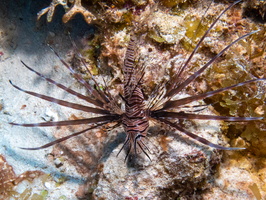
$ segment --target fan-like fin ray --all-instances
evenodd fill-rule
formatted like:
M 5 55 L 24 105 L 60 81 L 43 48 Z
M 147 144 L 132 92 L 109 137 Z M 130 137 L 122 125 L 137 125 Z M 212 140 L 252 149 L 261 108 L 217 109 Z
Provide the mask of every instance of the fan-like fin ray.
M 90 71 L 85 61 L 78 48 L 76 44 L 71 37 L 69 33 L 69 37 L 71 42 L 73 46 L 76 50 L 77 54 L 81 61 L 83 65 L 87 70 L 88 73 L 90 74 L 91 78 L 96 86 L 97 88 L 101 88 L 100 87 L 98 83 L 95 79 L 93 75 Z M 97 90 L 97 91 L 105 101 L 106 103 L 111 101 L 113 100 L 112 97 L 109 92 L 107 94 L 106 92 L 101 90 Z M 105 85 L 107 89 L 107 85 L 105 83 Z M 106 81 L 103 78 L 104 82 Z
M 68 136 L 58 139 L 52 142 L 51 142 L 39 147 L 29 148 L 22 148 L 20 149 L 29 150 L 38 150 L 47 148 L 54 145 L 62 142 L 66 140 L 79 135 L 95 128 L 97 128 L 108 123 L 109 122 L 104 122 L 106 123 L 102 123 L 97 125 L 83 130 L 72 134 Z
M 95 89 L 84 80 L 81 76 L 81 75 L 78 74 L 65 62 L 53 48 L 49 46 L 50 48 L 60 60 L 63 65 L 70 70 L 70 71 L 77 80 L 86 87 L 89 92 L 90 93 L 97 99 L 101 101 L 103 103 L 109 103 L 107 102 L 106 101 L 106 100 L 102 98 L 101 93 L 97 90 Z
M 237 117 L 223 116 L 205 115 L 197 114 L 193 114 L 181 112 L 174 112 L 160 111 L 158 112 L 154 112 L 153 116 L 157 118 L 172 119 L 190 119 L 209 120 L 219 120 L 235 122 L 248 121 L 252 121 L 265 119 L 262 117 Z
M 262 78 L 260 79 L 256 79 L 250 80 L 240 83 L 230 86 L 205 93 L 192 96 L 181 99 L 170 101 L 166 102 L 164 106 L 161 110 L 173 109 L 186 104 L 203 99 L 208 98 L 206 97 L 211 97 L 216 94 L 229 90 L 233 88 L 238 87 L 254 82 L 261 81 L 265 81 L 266 79 L 266 78 Z
M 79 98 L 84 100 L 95 105 L 95 106 L 102 107 L 103 107 L 103 103 L 100 101 L 96 99 L 93 99 L 87 96 L 81 94 L 69 88 L 68 88 L 61 84 L 49 78 L 48 78 L 42 74 L 36 71 L 27 65 L 22 61 L 21 61 L 22 63 L 25 67 L 39 76 L 43 78 L 47 81 L 53 84 L 67 92 L 73 95 L 78 97 Z
M 172 89 L 166 93 L 165 97 L 169 99 L 170 99 L 175 95 L 177 94 L 182 90 L 194 80 L 202 73 L 219 57 L 233 45 L 244 38 L 249 36 L 259 31 L 254 31 L 240 37 L 231 43 L 227 46 L 220 52 L 215 56 L 207 63 L 205 65 L 192 75 L 179 85 L 175 88 Z
M 12 86 L 21 91 L 31 95 L 45 100 L 51 102 L 67 107 L 74 109 L 83 111 L 88 112 L 90 112 L 98 114 L 110 114 L 110 112 L 106 110 L 102 110 L 102 109 L 85 106 L 78 104 L 72 103 L 58 99 L 44 95 L 29 91 L 25 90 L 22 89 L 15 85 L 10 81 L 8 82 L 10 82 Z
M 181 69 L 178 73 L 173 80 L 171 85 L 168 91 L 165 96 L 166 97 L 171 97 L 175 94 L 182 90 L 183 89 L 180 85 L 178 88 L 174 88 L 178 82 L 180 77 L 182 73 L 188 65 L 191 60 L 203 41 L 207 35 L 211 30 L 224 13 L 227 11 L 236 4 L 242 1 L 243 0 L 238 0 L 232 4 L 227 8 L 223 11 L 221 13 L 214 21 L 205 33 L 197 44 L 193 51 L 190 55 L 186 62 L 184 64 L 181 68 Z M 244 36 L 240 37 L 243 38 L 243 37 Z M 215 60 L 217 57 L 214 59 Z
M 160 121 L 170 126 L 192 138 L 195 140 L 199 141 L 199 142 L 214 148 L 224 150 L 242 150 L 246 148 L 238 147 L 226 147 L 222 146 L 212 143 L 209 141 L 188 131 L 184 129 L 180 126 L 175 123 L 173 123 L 167 120 L 160 118 L 158 118 Z
M 107 122 L 111 122 L 116 120 L 119 119 L 119 116 L 113 115 L 109 115 L 111 116 L 104 116 L 92 118 L 80 119 L 74 120 L 56 121 L 45 122 L 37 123 L 22 124 L 18 123 L 14 123 L 12 122 L 8 124 L 19 126 L 28 127 L 42 127 L 57 126 L 61 126 L 76 125 L 87 124 Z

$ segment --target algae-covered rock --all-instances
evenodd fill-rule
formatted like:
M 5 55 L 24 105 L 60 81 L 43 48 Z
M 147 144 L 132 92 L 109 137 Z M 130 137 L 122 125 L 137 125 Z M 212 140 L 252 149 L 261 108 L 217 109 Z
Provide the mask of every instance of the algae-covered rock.
M 264 198 L 266 193 L 265 180 L 265 121 L 245 123 L 230 123 L 215 121 L 206 121 L 192 120 L 188 122 L 182 122 L 182 126 L 194 133 L 216 144 L 227 146 L 247 147 L 245 151 L 224 153 L 225 155 L 222 160 L 222 152 L 196 142 L 163 124 L 152 122 L 148 135 L 149 140 L 145 144 L 150 152 L 151 161 L 144 155 L 138 155 L 137 159 L 131 158 L 125 162 L 124 158 L 126 152 L 122 151 L 120 155 L 116 156 L 122 146 L 125 136 L 121 127 L 113 130 L 102 127 L 86 133 L 81 136 L 55 146 L 49 154 L 49 158 L 59 171 L 64 172 L 70 171 L 70 165 L 85 179 L 84 184 L 80 186 L 78 191 L 73 191 L 78 198 L 93 199 L 220 199 L 241 199 Z M 97 25 L 97 30 L 89 40 L 85 35 L 81 38 L 82 48 L 81 53 L 84 58 L 88 68 L 84 67 L 73 53 L 70 62 L 83 77 L 90 82 L 91 75 L 86 71 L 89 70 L 99 84 L 100 89 L 109 91 L 115 99 L 123 93 L 123 77 L 122 70 L 125 53 L 131 32 L 135 32 L 138 38 L 137 59 L 137 65 L 144 66 L 145 72 L 143 79 L 143 90 L 148 100 L 158 95 L 159 87 L 167 82 L 176 75 L 211 23 L 229 4 L 225 3 L 213 3 L 205 14 L 210 1 L 163 0 L 156 3 L 152 0 L 146 1 L 110 1 L 52 0 L 50 6 L 42 10 L 38 15 L 39 19 L 47 13 L 47 21 L 53 23 L 52 18 L 58 6 L 63 6 L 64 11 L 63 22 L 68 24 L 79 12 L 87 23 Z M 255 78 L 265 78 L 265 45 L 266 31 L 265 24 L 256 24 L 249 19 L 242 17 L 242 5 L 238 4 L 224 15 L 210 32 L 180 78 L 180 83 L 195 72 L 234 40 L 248 32 L 257 31 L 249 37 L 242 40 L 228 50 L 196 80 L 185 88 L 177 99 L 186 96 L 211 91 Z M 191 112 L 198 114 L 231 116 L 256 117 L 265 116 L 265 83 L 261 82 L 227 91 L 195 104 L 187 108 Z M 81 125 L 77 127 L 61 127 L 54 131 L 54 138 L 60 138 L 88 127 Z M 61 177 L 51 183 L 46 183 L 48 194 L 55 186 L 60 187 L 67 183 L 75 182 L 75 178 Z M 38 199 L 40 195 L 45 197 L 47 192 L 34 193 L 30 188 L 20 193 L 25 198 L 31 196 Z M 78 119 L 84 115 L 72 115 L 67 119 Z M 73 84 L 74 89 L 81 89 L 79 84 Z M 69 198 L 62 194 L 61 199 Z M 123 103 L 120 98 L 119 105 Z

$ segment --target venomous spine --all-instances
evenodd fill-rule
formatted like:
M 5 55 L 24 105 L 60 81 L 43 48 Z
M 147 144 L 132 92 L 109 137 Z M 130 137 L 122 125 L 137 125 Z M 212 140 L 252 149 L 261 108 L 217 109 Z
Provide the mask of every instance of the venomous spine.
M 145 72 L 144 68 L 137 67 L 135 55 L 135 50 L 138 43 L 138 36 L 133 33 L 130 40 L 126 53 L 123 69 L 124 77 L 124 93 L 121 97 L 125 104 L 125 111 L 120 107 L 109 92 L 104 90 L 98 89 L 100 88 L 96 81 L 92 78 L 96 86 L 95 88 L 87 82 L 77 73 L 55 52 L 62 63 L 87 90 L 90 96 L 86 96 L 75 91 L 41 74 L 22 62 L 24 66 L 47 81 L 72 95 L 89 102 L 90 106 L 73 103 L 30 91 L 24 90 L 10 82 L 16 89 L 36 97 L 67 107 L 85 112 L 94 113 L 100 115 L 97 117 L 72 120 L 23 124 L 13 123 L 9 124 L 27 127 L 61 126 L 87 124 L 90 126 L 87 129 L 77 132 L 39 147 L 29 148 L 22 148 L 28 150 L 36 150 L 46 148 L 88 131 L 92 129 L 100 127 L 114 121 L 118 125 L 122 124 L 127 135 L 126 139 L 123 146 L 119 152 L 127 146 L 128 150 L 126 155 L 126 159 L 133 148 L 135 153 L 140 149 L 149 159 L 148 149 L 143 141 L 146 136 L 149 126 L 149 120 L 153 120 L 167 125 L 175 129 L 204 144 L 214 148 L 225 150 L 234 150 L 245 149 L 240 147 L 226 147 L 215 144 L 185 129 L 179 122 L 183 120 L 199 119 L 200 120 L 221 120 L 234 122 L 235 121 L 247 121 L 262 120 L 264 117 L 236 117 L 224 116 L 206 115 L 184 112 L 181 108 L 192 102 L 198 101 L 222 92 L 227 91 L 233 88 L 260 81 L 265 81 L 266 79 L 256 79 L 250 80 L 220 89 L 175 100 L 172 98 L 184 89 L 198 77 L 218 58 L 233 45 L 239 41 L 253 34 L 254 32 L 249 33 L 240 37 L 227 46 L 219 53 L 197 71 L 182 82 L 181 83 L 179 78 L 187 68 L 188 65 L 202 43 L 204 39 L 216 23 L 225 12 L 240 1 L 236 1 L 220 14 L 212 24 L 200 40 L 191 54 L 184 64 L 180 69 L 178 73 L 173 76 L 169 86 L 165 92 L 160 94 L 146 106 L 144 96 L 142 90 L 142 78 Z M 83 59 L 81 60 L 86 67 L 86 65 Z

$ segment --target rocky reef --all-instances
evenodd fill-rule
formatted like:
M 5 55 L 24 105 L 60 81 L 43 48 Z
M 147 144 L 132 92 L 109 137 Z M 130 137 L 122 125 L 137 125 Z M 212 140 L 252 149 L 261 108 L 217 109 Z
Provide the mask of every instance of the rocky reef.
M 107 126 L 102 129 L 97 129 L 54 147 L 47 157 L 61 172 L 66 172 L 70 164 L 84 178 L 84 182 L 75 193 L 78 199 L 209 199 L 266 199 L 266 168 L 266 124 L 265 120 L 246 123 L 241 122 L 237 123 L 213 122 L 193 120 L 182 124 L 190 131 L 214 143 L 236 147 L 246 147 L 246 150 L 225 152 L 214 149 L 195 142 L 179 133 L 162 124 L 152 123 L 149 131 L 147 145 L 150 150 L 152 162 L 140 154 L 138 159 L 131 157 L 125 162 L 123 152 L 117 157 L 116 155 L 122 146 L 125 136 L 121 127 L 110 131 Z M 106 89 L 116 98 L 122 92 L 122 83 L 123 79 L 122 66 L 127 45 L 132 31 L 138 35 L 138 65 L 146 66 L 144 78 L 143 90 L 147 98 L 154 96 L 159 85 L 170 80 L 178 70 L 192 51 L 211 23 L 230 3 L 225 1 L 167 0 L 162 0 L 155 2 L 151 0 L 132 1 L 122 0 L 111 0 L 107 1 L 95 0 L 90 1 L 72 0 L 52 0 L 49 6 L 44 8 L 38 13 L 37 18 L 52 23 L 57 8 L 61 6 L 65 12 L 62 18 L 63 23 L 68 23 L 75 18 L 76 14 L 81 14 L 86 23 L 93 25 L 95 32 L 91 34 L 84 34 L 80 40 L 80 50 L 96 80 L 101 83 L 102 89 Z M 255 78 L 265 78 L 266 66 L 266 42 L 265 1 L 248 1 L 238 4 L 224 14 L 207 36 L 180 80 L 184 79 L 193 73 L 234 40 L 245 34 L 253 31 L 257 32 L 235 44 L 227 51 L 201 76 L 184 90 L 182 96 L 196 94 L 221 88 Z M 223 115 L 225 116 L 266 117 L 265 92 L 266 86 L 265 81 L 227 91 L 194 105 L 211 105 L 197 112 L 203 114 Z M 88 81 L 91 77 L 80 64 L 72 48 L 68 60 Z M 77 127 L 61 127 L 56 130 L 54 137 L 59 138 L 82 129 L 86 125 Z M 76 119 L 82 115 L 71 115 L 70 119 Z M 102 79 L 107 82 L 107 89 Z M 256 15 L 258 20 L 253 20 Z M 11 179 L 16 179 L 15 174 Z M 62 183 L 69 181 L 64 179 Z M 77 83 L 74 87 L 79 88 Z

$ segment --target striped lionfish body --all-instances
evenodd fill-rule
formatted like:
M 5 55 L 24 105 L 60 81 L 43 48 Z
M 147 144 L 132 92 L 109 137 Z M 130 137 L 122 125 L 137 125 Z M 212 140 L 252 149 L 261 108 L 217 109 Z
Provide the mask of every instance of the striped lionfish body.
M 27 127 L 61 126 L 86 124 L 89 126 L 87 129 L 77 132 L 44 145 L 40 147 L 32 148 L 22 148 L 29 150 L 36 150 L 46 148 L 93 129 L 98 128 L 111 122 L 115 122 L 118 125 L 123 125 L 127 138 L 118 154 L 127 146 L 128 150 L 126 159 L 133 148 L 136 154 L 138 148 L 149 158 L 150 158 L 145 150 L 148 150 L 143 141 L 146 136 L 149 126 L 150 119 L 166 125 L 204 144 L 214 148 L 225 150 L 237 150 L 245 148 L 231 147 L 226 147 L 215 144 L 185 129 L 179 121 L 188 120 L 210 120 L 239 121 L 243 122 L 248 121 L 260 120 L 264 117 L 237 117 L 225 116 L 205 115 L 181 111 L 175 111 L 190 103 L 204 99 L 237 87 L 260 81 L 265 81 L 266 79 L 256 79 L 250 80 L 223 88 L 208 92 L 194 95 L 188 97 L 177 99 L 172 99 L 190 84 L 198 77 L 218 58 L 233 45 L 239 41 L 253 34 L 254 32 L 249 33 L 240 37 L 227 46 L 219 53 L 212 58 L 196 72 L 181 82 L 180 78 L 206 36 L 223 14 L 233 6 L 240 1 L 236 1 L 220 14 L 202 37 L 189 57 L 179 70 L 169 82 L 166 92 L 158 94 L 156 98 L 152 99 L 150 105 L 146 106 L 143 92 L 141 87 L 142 83 L 142 78 L 144 74 L 144 69 L 138 69 L 135 62 L 135 51 L 138 41 L 136 36 L 132 34 L 125 56 L 123 69 L 124 77 L 124 92 L 122 99 L 125 104 L 125 110 L 121 109 L 107 89 L 102 91 L 92 75 L 92 79 L 96 87 L 93 87 L 78 74 L 55 52 L 58 57 L 64 66 L 69 69 L 72 74 L 87 90 L 90 96 L 86 96 L 75 91 L 51 79 L 46 77 L 28 66 L 22 62 L 24 66 L 50 83 L 72 95 L 88 102 L 91 106 L 78 104 L 66 101 L 29 91 L 24 90 L 10 82 L 16 89 L 45 100 L 51 102 L 85 112 L 95 113 L 99 115 L 98 117 L 61 121 L 56 121 L 28 124 L 23 124 L 11 123 L 9 124 Z M 80 58 L 84 65 L 86 67 L 84 60 Z
M 144 102 L 144 96 L 142 91 L 140 87 L 141 77 L 137 76 L 135 61 L 135 50 L 136 38 L 132 34 L 130 40 L 127 50 L 126 54 L 123 68 L 124 74 L 124 92 L 125 108 L 125 112 L 122 117 L 122 121 L 124 129 L 127 134 L 127 138 L 125 144 L 129 143 L 129 152 L 133 145 L 136 154 L 137 144 L 141 148 L 144 153 L 146 153 L 141 145 L 142 144 L 141 139 L 146 136 L 146 133 L 149 127 L 149 118 L 145 103 Z

